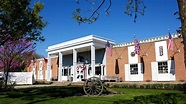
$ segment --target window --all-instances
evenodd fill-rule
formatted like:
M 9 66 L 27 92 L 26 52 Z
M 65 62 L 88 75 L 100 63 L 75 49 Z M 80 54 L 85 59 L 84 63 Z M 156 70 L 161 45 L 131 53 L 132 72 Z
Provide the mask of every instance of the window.
M 70 75 L 71 71 L 71 69 L 67 69 L 66 68 L 62 70 L 62 76 L 66 76 Z M 69 70 L 69 72 L 67 71 Z
M 130 64 L 130 74 L 138 74 L 138 64 Z
M 168 73 L 168 65 L 167 61 L 163 61 L 165 62 L 158 62 L 158 72 L 159 74 Z
M 163 56 L 163 46 L 159 46 L 159 55 L 162 56 Z
M 101 66 L 97 66 L 99 67 L 95 67 L 95 74 L 97 75 L 101 75 Z
M 88 69 L 88 75 L 92 75 L 92 71 L 90 66 Z

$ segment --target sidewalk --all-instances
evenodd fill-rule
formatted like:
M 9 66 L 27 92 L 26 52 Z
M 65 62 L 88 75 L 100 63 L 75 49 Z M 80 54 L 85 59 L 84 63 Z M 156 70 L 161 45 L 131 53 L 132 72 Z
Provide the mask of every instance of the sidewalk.
M 71 85 L 71 82 L 66 83 L 68 82 L 56 82 L 52 84 L 48 84 L 36 85 L 22 85 L 18 86 L 20 85 L 13 87 L 16 89 L 27 88 L 31 88 L 44 87 L 57 86 L 67 86 Z
M 35 88 L 40 87 L 44 87 L 55 86 L 51 84 L 52 85 L 29 85 L 17 86 L 13 87 L 16 89 L 29 88 Z

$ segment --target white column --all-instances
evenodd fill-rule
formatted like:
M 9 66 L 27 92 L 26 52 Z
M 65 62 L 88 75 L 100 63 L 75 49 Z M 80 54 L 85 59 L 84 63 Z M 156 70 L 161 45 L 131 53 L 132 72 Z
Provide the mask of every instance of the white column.
M 92 75 L 95 76 L 95 46 L 93 45 L 91 45 L 91 63 Z
M 70 81 L 70 75 L 69 70 L 70 72 L 70 67 L 68 65 L 67 69 L 68 69 L 67 77 L 67 81 Z
M 73 72 L 74 70 L 73 77 L 73 82 L 76 82 L 77 80 L 77 74 L 76 76 L 77 72 L 76 68 L 77 66 L 77 50 L 75 49 L 73 49 Z
M 86 78 L 84 79 L 88 79 L 89 74 L 88 73 L 89 69 L 88 71 L 89 67 L 89 65 L 86 65 Z
M 63 63 L 62 65 L 63 61 L 62 63 L 63 59 L 63 55 L 62 52 L 59 52 L 59 56 L 58 59 L 59 57 L 59 62 L 58 75 L 58 81 L 62 81 L 62 69 Z
M 103 66 L 103 64 L 101 64 L 101 76 L 105 75 L 104 74 L 103 71 L 104 73 L 103 69 L 104 71 Z
M 51 81 L 51 58 L 50 54 L 48 54 L 48 58 L 47 71 L 47 81 Z
M 34 80 L 36 80 L 36 69 L 35 64 L 34 62 L 33 69 Z

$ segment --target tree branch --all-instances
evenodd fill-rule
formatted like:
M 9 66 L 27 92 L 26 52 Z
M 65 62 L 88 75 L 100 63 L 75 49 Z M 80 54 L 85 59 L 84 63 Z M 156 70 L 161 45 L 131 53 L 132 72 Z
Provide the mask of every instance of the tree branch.
M 109 0 L 109 5 L 107 9 L 106 8 L 106 13 L 109 14 L 109 11 L 108 11 L 110 8 L 112 4 L 112 0 Z
M 98 13 L 97 12 L 102 6 L 104 4 L 105 0 L 101 0 L 103 1 L 101 3 L 96 10 L 94 10 L 92 14 L 89 18 L 90 19 L 96 14 L 94 13 Z

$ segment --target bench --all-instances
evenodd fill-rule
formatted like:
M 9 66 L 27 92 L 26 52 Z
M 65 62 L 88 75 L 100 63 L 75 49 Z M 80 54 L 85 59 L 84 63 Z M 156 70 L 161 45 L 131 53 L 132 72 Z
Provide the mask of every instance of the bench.
M 118 82 L 118 80 L 119 80 L 117 76 L 107 76 L 103 77 L 104 82 L 105 81 L 112 82 Z
M 54 77 L 52 77 L 52 81 L 58 81 L 58 77 L 56 76 Z

